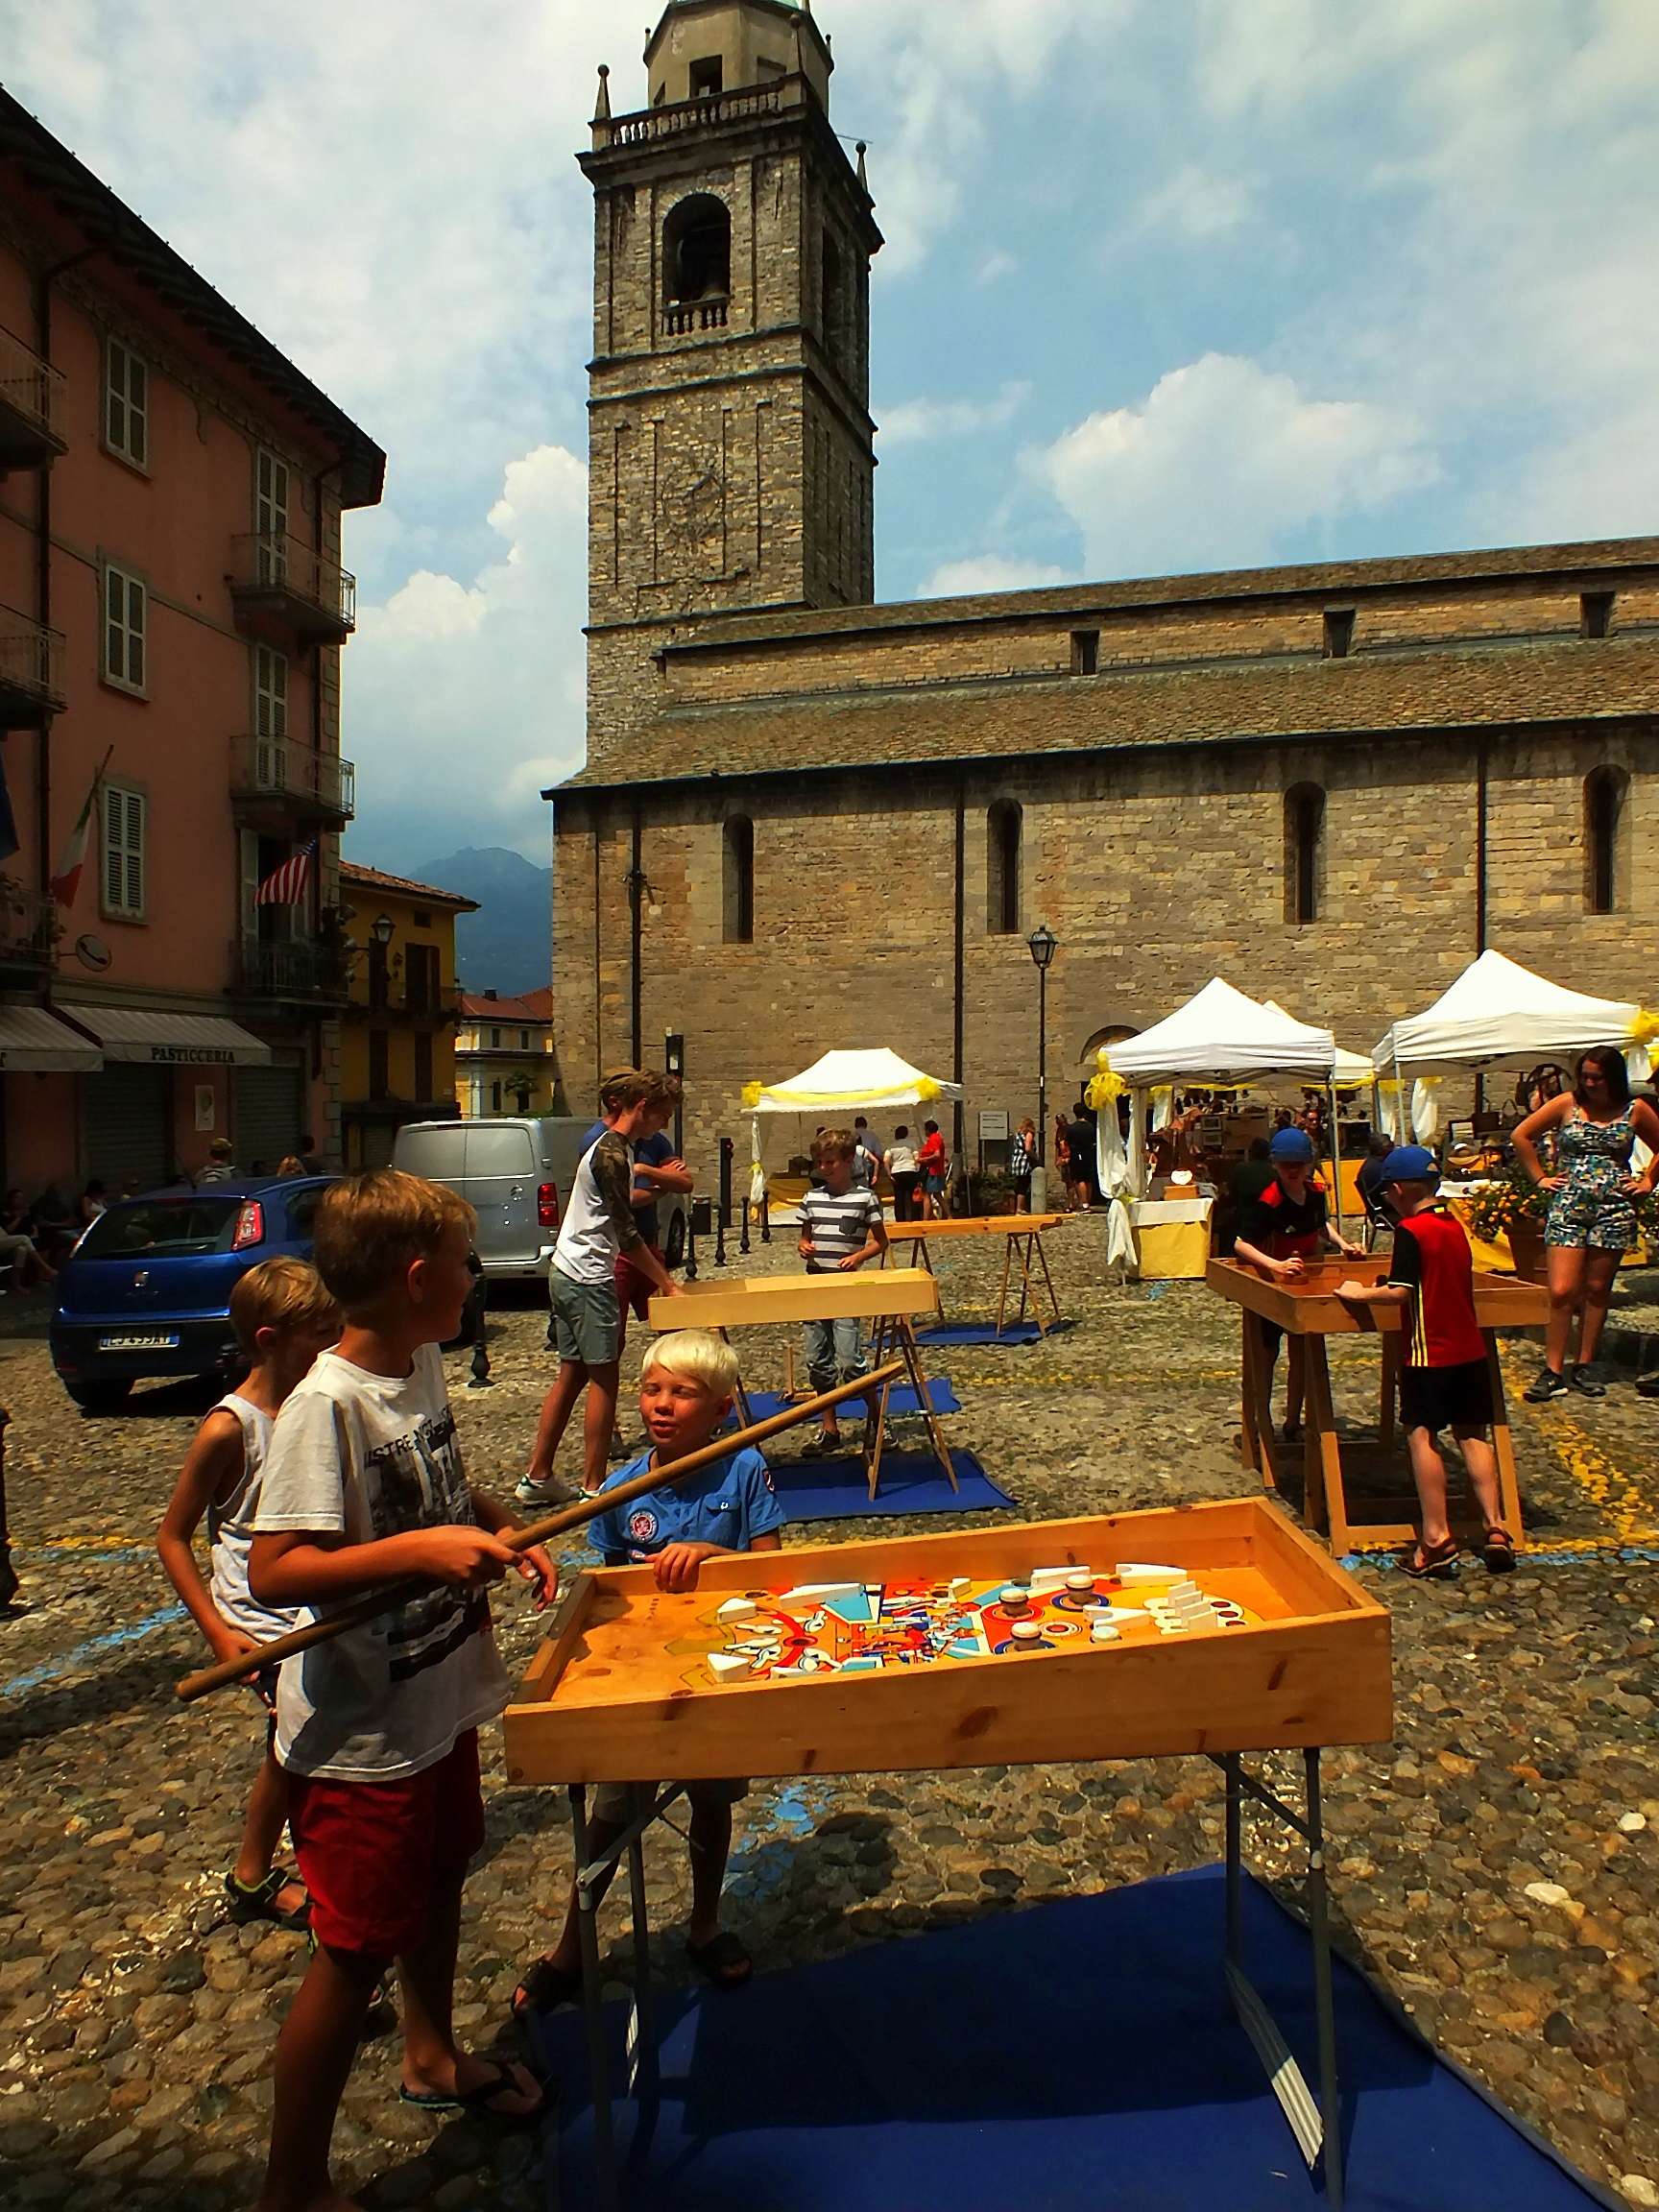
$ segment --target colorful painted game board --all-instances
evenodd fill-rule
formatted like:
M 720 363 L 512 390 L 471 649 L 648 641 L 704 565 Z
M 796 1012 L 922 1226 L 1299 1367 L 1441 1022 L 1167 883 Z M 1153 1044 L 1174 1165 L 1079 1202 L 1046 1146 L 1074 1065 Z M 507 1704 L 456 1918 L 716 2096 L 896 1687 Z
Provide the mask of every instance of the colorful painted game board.
M 701 1650 L 708 1672 L 692 1668 L 685 1680 L 739 1681 L 868 1673 L 955 1660 L 1110 1647 L 1129 1641 L 1190 1636 L 1253 1623 L 1259 1617 L 1232 1599 L 1208 1593 L 1178 1566 L 1123 1562 L 1109 1570 L 1070 1567 L 1039 1569 L 1010 1583 L 967 1576 L 800 1585 L 733 1595 L 709 1610 L 708 1646 L 679 1645 L 682 1653 Z

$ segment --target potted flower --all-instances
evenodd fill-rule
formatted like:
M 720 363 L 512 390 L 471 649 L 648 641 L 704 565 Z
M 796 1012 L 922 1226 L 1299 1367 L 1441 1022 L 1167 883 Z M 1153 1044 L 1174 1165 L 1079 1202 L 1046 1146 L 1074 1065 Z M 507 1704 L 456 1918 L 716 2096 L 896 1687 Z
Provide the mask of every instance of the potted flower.
M 1487 1241 L 1507 1238 L 1517 1275 L 1525 1280 L 1545 1281 L 1544 1231 L 1550 1198 L 1517 1161 L 1510 1161 L 1501 1174 L 1476 1190 L 1469 1201 L 1469 1226 L 1477 1236 Z
M 972 1178 L 974 1207 L 980 1216 L 1013 1214 L 1016 1210 L 1014 1186 L 1001 1168 L 991 1167 L 976 1171 Z

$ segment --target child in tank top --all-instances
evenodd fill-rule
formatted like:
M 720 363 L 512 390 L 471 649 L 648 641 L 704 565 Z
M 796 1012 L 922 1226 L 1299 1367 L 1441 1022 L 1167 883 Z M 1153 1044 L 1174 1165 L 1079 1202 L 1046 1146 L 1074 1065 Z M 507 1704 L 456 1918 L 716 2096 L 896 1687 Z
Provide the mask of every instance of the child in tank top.
M 157 1534 L 156 1548 L 165 1571 L 218 1660 L 233 1658 L 293 1629 L 300 1617 L 261 1606 L 249 1592 L 247 1562 L 275 1415 L 322 1352 L 339 1337 L 342 1316 L 314 1267 L 286 1256 L 263 1262 L 242 1276 L 230 1296 L 229 1315 L 241 1352 L 251 1363 L 246 1379 L 207 1413 L 190 1449 Z M 304 1888 L 292 1870 L 276 1865 L 276 1855 L 288 1817 L 289 1783 L 269 1742 L 252 1792 L 237 1858 L 224 1881 L 233 1919 L 303 1927 L 308 1910 Z M 247 1678 L 270 1713 L 274 1707 L 277 1670 L 264 1668 Z M 192 1546 L 195 1530 L 207 1519 L 211 1569 L 204 1584 Z

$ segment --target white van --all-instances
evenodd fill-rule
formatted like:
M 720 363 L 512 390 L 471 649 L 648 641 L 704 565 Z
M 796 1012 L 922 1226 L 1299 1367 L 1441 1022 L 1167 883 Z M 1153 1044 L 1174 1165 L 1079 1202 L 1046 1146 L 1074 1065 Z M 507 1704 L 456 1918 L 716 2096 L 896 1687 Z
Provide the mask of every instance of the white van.
M 487 1278 L 493 1280 L 543 1279 L 553 1253 L 565 1200 L 594 1118 L 590 1117 L 453 1119 L 407 1124 L 396 1134 L 393 1166 L 446 1186 L 471 1204 L 478 1220 L 475 1247 Z M 665 1252 L 671 1265 L 678 1265 L 685 1247 L 686 1221 L 683 1197 L 665 1195 L 661 1208 Z

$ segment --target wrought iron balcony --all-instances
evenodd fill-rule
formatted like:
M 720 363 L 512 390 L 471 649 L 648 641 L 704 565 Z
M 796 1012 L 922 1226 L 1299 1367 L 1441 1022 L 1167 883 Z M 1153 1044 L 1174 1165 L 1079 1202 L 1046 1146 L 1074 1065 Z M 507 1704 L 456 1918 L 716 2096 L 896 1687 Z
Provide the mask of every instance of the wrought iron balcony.
M 231 540 L 232 565 L 228 581 L 239 626 L 249 635 L 293 638 L 318 644 L 342 644 L 355 629 L 355 576 L 293 537 L 273 533 L 253 533 Z
M 240 998 L 344 1006 L 349 998 L 349 956 L 344 948 L 302 941 L 267 942 L 245 938 L 234 941 L 231 948 L 231 994 Z
M 63 684 L 64 637 L 10 607 L 0 606 L 0 728 L 17 729 L 39 728 L 51 714 L 61 711 L 67 704 Z
M 231 795 L 238 818 L 246 827 L 279 827 L 301 818 L 341 830 L 354 818 L 354 763 L 336 755 L 319 752 L 302 742 L 244 735 L 231 740 Z
M 67 442 L 60 428 L 63 373 L 45 361 L 9 330 L 0 325 L 0 470 L 44 467 L 67 451 Z
M 54 901 L 25 889 L 15 878 L 0 872 L 0 980 L 34 980 L 52 965 L 54 947 L 61 930 Z

